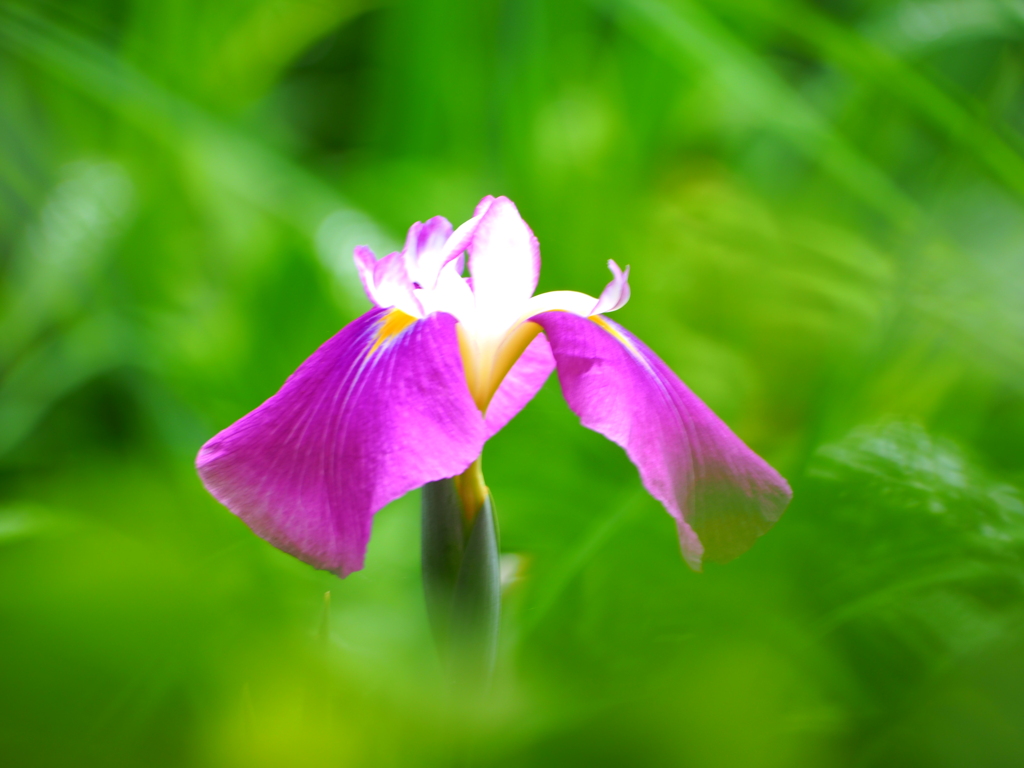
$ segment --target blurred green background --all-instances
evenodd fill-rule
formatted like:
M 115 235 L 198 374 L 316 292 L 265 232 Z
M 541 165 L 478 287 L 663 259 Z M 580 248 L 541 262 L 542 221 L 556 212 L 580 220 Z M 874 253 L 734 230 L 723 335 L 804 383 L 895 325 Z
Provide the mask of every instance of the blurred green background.
M 329 766 L 676 766 L 720 768 L 1024 766 L 1024 66 L 1024 4 L 1016 0 L 395 0 L 2 0 L 0 25 L 0 765 L 289 768 Z M 608 257 L 632 266 L 633 301 L 615 317 L 649 343 L 746 441 L 790 478 L 796 499 L 780 523 L 740 560 L 695 575 L 682 563 L 671 519 L 644 492 L 621 450 L 577 424 L 554 380 L 487 448 L 484 467 L 500 513 L 503 550 L 518 554 L 522 577 L 507 589 L 500 678 L 488 707 L 446 704 L 420 595 L 416 493 L 378 514 L 366 569 L 342 582 L 273 550 L 203 492 L 191 464 L 201 442 L 260 403 L 325 339 L 367 307 L 349 259 L 356 243 L 388 252 L 412 222 L 442 213 L 458 224 L 485 193 L 510 195 L 542 241 L 542 289 L 601 291 Z

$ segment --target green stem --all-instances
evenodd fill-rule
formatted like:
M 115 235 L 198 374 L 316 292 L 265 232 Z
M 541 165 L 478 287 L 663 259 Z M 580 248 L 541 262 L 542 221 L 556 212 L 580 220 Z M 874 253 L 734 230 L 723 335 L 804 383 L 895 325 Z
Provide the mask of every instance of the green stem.
M 425 485 L 422 492 L 422 569 L 428 616 L 442 662 L 453 682 L 460 687 L 481 690 L 487 687 L 494 668 L 500 619 L 500 576 L 498 540 L 492 501 L 488 492 L 478 510 L 466 515 L 455 479 L 446 479 Z

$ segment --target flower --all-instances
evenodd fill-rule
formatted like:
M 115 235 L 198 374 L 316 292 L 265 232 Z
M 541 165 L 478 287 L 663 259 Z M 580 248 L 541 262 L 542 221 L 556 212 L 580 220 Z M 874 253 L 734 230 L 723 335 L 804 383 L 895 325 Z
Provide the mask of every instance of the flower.
M 463 498 L 483 493 L 478 461 L 485 442 L 526 405 L 556 367 L 565 399 L 583 424 L 621 445 L 638 469 L 643 484 L 676 521 L 684 558 L 697 571 L 704 560 L 725 561 L 742 553 L 778 519 L 792 495 L 785 480 L 750 449 L 641 341 L 603 314 L 621 308 L 629 298 L 628 272 L 609 262 L 613 277 L 598 299 L 572 290 L 533 295 L 541 268 L 538 242 L 510 199 L 487 197 L 478 205 L 472 218 L 455 230 L 442 216 L 411 226 L 404 249 L 377 260 L 368 248 L 356 248 L 355 263 L 373 308 L 344 327 L 308 358 L 270 399 L 208 441 L 199 452 L 196 467 L 207 489 L 266 541 L 312 565 L 344 576 L 362 568 L 374 514 L 388 503 L 428 482 L 463 475 Z M 466 251 L 470 276 L 463 277 Z

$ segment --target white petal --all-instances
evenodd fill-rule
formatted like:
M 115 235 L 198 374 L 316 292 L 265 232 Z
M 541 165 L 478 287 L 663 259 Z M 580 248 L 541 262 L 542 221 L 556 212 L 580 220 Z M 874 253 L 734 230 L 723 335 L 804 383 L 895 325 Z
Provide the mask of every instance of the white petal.
M 478 310 L 478 321 L 490 333 L 509 327 L 521 313 L 525 304 L 532 295 L 537 283 L 540 267 L 539 244 L 512 202 L 504 197 L 498 197 L 487 205 L 469 245 L 472 286 Z
M 585 293 L 573 291 L 553 291 L 540 294 L 531 298 L 527 303 L 523 319 L 527 319 L 532 316 L 544 312 L 556 310 L 566 311 L 584 317 L 592 316 L 599 300 Z

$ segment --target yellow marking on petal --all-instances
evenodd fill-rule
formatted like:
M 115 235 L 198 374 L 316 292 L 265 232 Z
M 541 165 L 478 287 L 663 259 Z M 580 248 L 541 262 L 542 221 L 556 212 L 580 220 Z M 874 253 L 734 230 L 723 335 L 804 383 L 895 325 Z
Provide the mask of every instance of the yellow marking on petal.
M 398 335 L 418 319 L 398 309 L 391 309 L 384 317 L 380 324 L 377 337 L 368 354 L 375 352 L 382 344 Z
M 461 325 L 457 326 L 459 345 L 468 388 L 480 412 L 485 413 L 489 404 L 505 377 L 529 345 L 542 329 L 538 324 L 527 321 L 521 323 L 505 336 L 496 349 L 484 345 L 483 348 L 474 344 Z
M 499 388 L 505 377 L 530 344 L 542 330 L 539 324 L 527 321 L 515 328 L 506 338 L 498 349 L 494 360 L 490 378 L 486 392 L 486 401 L 482 410 L 486 410 L 487 405 Z
M 477 368 L 473 344 L 460 322 L 456 327 L 458 343 L 464 371 L 468 387 L 472 396 L 479 409 L 481 400 L 478 394 L 479 389 Z
M 633 345 L 624 335 L 611 325 L 600 315 L 593 315 L 588 318 L 614 337 L 635 355 L 639 354 Z

